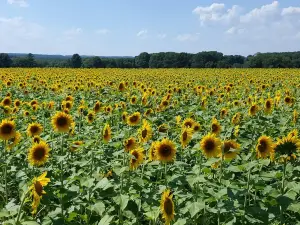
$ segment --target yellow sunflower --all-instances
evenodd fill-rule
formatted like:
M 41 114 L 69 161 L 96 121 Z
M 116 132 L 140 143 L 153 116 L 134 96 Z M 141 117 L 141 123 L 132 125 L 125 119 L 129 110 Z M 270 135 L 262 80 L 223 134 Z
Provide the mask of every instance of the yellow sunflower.
M 156 160 L 156 155 L 155 151 L 156 145 L 160 142 L 155 141 L 157 142 L 152 142 L 151 147 L 150 147 L 148 155 L 149 161 L 153 161 Z
M 219 135 L 221 131 L 221 126 L 219 122 L 216 118 L 213 118 L 211 126 L 211 132 L 216 135 Z
M 73 121 L 72 116 L 63 112 L 57 112 L 52 118 L 52 123 L 53 129 L 57 132 L 63 132 L 68 133 L 72 125 Z
M 41 136 L 35 136 L 32 138 L 32 142 L 35 143 L 41 143 L 39 142 L 43 140 L 39 137 Z
M 44 192 L 44 187 L 47 186 L 51 179 L 47 178 L 46 179 L 47 173 L 48 172 L 44 172 L 43 174 L 36 178 L 36 177 L 32 180 L 32 184 L 29 189 L 30 191 L 30 196 L 31 196 L 33 200 L 32 205 L 32 214 L 36 214 L 38 206 L 39 206 L 42 195 L 46 194 L 45 190 Z
M 298 114 L 297 110 L 294 110 L 293 113 L 293 122 L 295 125 L 298 119 Z
M 141 116 L 139 112 L 136 112 L 131 115 L 127 117 L 127 121 L 128 125 L 133 126 L 138 125 L 140 121 Z
M 127 112 L 123 112 L 122 115 L 122 120 L 125 124 L 127 121 L 128 113 Z
M 232 140 L 227 140 L 229 141 L 224 141 L 223 144 L 223 155 L 224 159 L 232 159 L 236 158 L 236 157 L 238 153 L 237 151 L 240 149 L 240 143 L 239 145 L 236 141 Z
M 233 116 L 231 122 L 232 120 L 232 124 L 236 125 L 240 123 L 241 117 L 241 113 L 237 112 L 239 113 L 237 113 Z
M 155 146 L 155 151 L 156 159 L 163 162 L 169 162 L 173 161 L 176 155 L 176 150 L 175 145 L 172 141 L 167 139 L 163 139 L 161 142 L 157 142 L 157 143 Z
M 10 106 L 12 103 L 12 101 L 10 97 L 5 97 L 2 101 L 2 105 L 5 106 Z
M 175 213 L 175 209 L 173 199 L 173 195 L 169 189 L 168 189 L 163 192 L 160 205 L 160 210 L 162 214 L 162 218 L 165 220 L 165 224 L 167 225 L 171 224 L 169 223 L 174 220 Z
M 201 128 L 200 123 L 196 122 L 195 121 L 192 127 L 194 133 L 195 132 L 201 131 L 200 130 Z
M 296 154 L 300 149 L 300 142 L 298 138 L 295 136 L 289 135 L 286 137 L 284 137 L 280 139 L 278 139 L 274 147 L 275 151 L 275 152 L 281 159 L 286 160 L 296 159 Z
M 194 119 L 190 118 L 187 118 L 183 121 L 182 126 L 184 127 L 188 127 L 192 128 L 194 123 L 195 123 Z
M 71 146 L 70 149 L 71 152 L 74 152 L 77 151 L 80 147 L 81 146 L 85 143 L 82 141 L 74 141 Z
M 152 129 L 148 121 L 147 120 L 143 120 L 143 124 L 141 128 L 139 130 L 140 137 L 140 141 L 145 143 L 149 141 L 152 137 Z
M 94 121 L 95 117 L 95 112 L 93 111 L 89 111 L 87 115 L 87 119 L 88 123 L 92 123 Z
M 103 139 L 105 143 L 108 143 L 111 139 L 111 129 L 109 124 L 105 124 L 103 131 Z
M 101 108 L 101 103 L 98 101 L 97 101 L 94 106 L 94 112 L 96 113 L 100 112 Z
M 272 141 L 271 137 L 270 137 L 263 135 L 258 140 L 258 144 L 256 146 L 256 150 L 257 158 L 266 158 L 274 153 L 274 145 Z
M 47 161 L 49 157 L 49 154 L 50 150 L 49 146 L 46 142 L 42 141 L 38 143 L 34 143 L 32 147 L 30 149 L 28 153 L 28 160 L 31 165 L 38 166 L 44 165 Z
M 133 170 L 137 168 L 138 168 L 139 165 L 143 163 L 144 159 L 144 149 L 142 148 L 137 148 L 130 151 L 131 158 L 130 161 L 130 169 Z
M 158 131 L 162 133 L 166 133 L 168 129 L 169 128 L 167 124 L 162 124 L 158 127 Z
M 15 135 L 12 139 L 10 139 L 8 144 L 7 147 L 8 151 L 9 151 L 21 141 L 21 134 L 18 130 Z
M 201 149 L 203 153 L 207 158 L 216 157 L 221 154 L 221 148 L 222 144 L 220 139 L 215 136 L 215 134 L 209 134 L 205 136 L 204 136 L 201 141 L 200 144 Z
M 4 121 L 3 119 L 0 125 L 0 139 L 4 140 L 8 140 L 13 138 L 15 136 L 16 132 L 16 126 L 14 121 L 10 121 L 6 119 Z
M 42 133 L 43 129 L 42 125 L 38 123 L 32 123 L 28 126 L 27 131 L 27 135 L 30 137 L 34 136 L 38 136 Z
M 184 129 L 183 127 L 180 138 L 181 146 L 184 148 L 188 145 L 192 138 L 193 134 L 193 129 L 188 127 L 185 127 Z
M 255 116 L 259 108 L 257 104 L 255 103 L 253 103 L 250 107 L 248 113 L 250 116 Z
M 124 144 L 125 151 L 128 152 L 136 148 L 137 147 L 137 143 L 135 138 L 133 137 L 128 138 L 127 140 L 125 140 L 123 144 Z
M 273 104 L 273 100 L 270 98 L 266 100 L 265 103 L 264 109 L 266 114 L 270 114 L 272 112 Z

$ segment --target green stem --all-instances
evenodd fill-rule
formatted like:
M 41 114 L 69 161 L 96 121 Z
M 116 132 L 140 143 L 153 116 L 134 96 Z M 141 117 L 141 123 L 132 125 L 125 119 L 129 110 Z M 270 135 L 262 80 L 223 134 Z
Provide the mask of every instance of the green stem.
M 61 185 L 60 196 L 61 210 L 61 214 L 64 222 L 64 216 L 63 201 L 63 187 L 64 189 L 63 184 L 63 161 L 61 158 L 60 169 L 60 177 Z M 61 152 L 60 154 L 62 158 L 63 156 L 63 133 L 61 136 Z
M 29 189 L 28 191 L 24 193 L 23 198 L 21 202 L 20 208 L 19 208 L 16 221 L 16 225 L 18 225 L 21 218 L 20 215 L 21 217 L 21 212 L 26 199 L 26 197 L 29 192 Z
M 246 187 L 247 191 L 247 192 L 244 199 L 244 211 L 246 209 L 247 201 L 249 194 L 250 181 L 251 173 L 251 169 L 249 169 L 247 177 L 247 189 Z
M 165 177 L 165 186 L 168 187 L 167 174 L 167 163 L 165 163 L 165 171 L 164 169 Z
M 283 172 L 282 180 L 281 185 L 281 196 L 283 196 L 285 191 L 285 186 L 286 170 L 286 166 L 287 162 L 286 159 L 284 159 Z M 281 225 L 285 224 L 284 219 L 284 212 L 282 208 L 282 206 L 280 206 L 280 213 Z
M 8 165 L 6 161 L 7 161 L 7 154 L 6 149 L 7 145 L 7 141 L 5 141 L 4 148 L 4 168 L 3 166 L 4 177 L 5 193 L 5 202 L 7 205 L 8 201 L 8 195 L 7 180 L 7 165 Z

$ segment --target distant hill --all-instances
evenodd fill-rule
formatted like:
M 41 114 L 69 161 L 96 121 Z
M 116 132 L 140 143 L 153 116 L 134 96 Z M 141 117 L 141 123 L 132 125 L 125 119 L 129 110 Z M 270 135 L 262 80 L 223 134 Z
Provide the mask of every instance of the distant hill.
M 33 54 L 36 60 L 37 59 L 69 59 L 73 56 L 71 55 L 56 55 L 38 54 Z M 8 53 L 8 55 L 12 58 L 20 57 L 24 57 L 28 55 L 28 53 Z M 133 56 L 99 56 L 102 58 L 133 58 Z M 82 58 L 87 58 L 94 57 L 94 55 L 81 55 Z

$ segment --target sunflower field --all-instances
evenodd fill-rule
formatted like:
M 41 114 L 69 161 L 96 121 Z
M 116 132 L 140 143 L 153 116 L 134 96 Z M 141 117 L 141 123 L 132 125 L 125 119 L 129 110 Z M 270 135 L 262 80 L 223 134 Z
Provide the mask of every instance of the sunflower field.
M 300 224 L 300 143 L 298 114 L 300 110 L 300 71 L 295 69 L 107 69 L 15 69 L 0 69 L 0 224 L 34 225 L 69 224 L 115 225 L 120 224 L 152 225 L 169 224 L 177 225 L 202 224 Z

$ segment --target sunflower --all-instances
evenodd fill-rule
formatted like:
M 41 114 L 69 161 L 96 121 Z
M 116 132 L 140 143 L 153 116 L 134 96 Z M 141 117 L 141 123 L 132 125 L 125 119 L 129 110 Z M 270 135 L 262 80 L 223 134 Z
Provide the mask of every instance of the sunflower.
M 34 143 L 32 147 L 30 149 L 28 153 L 28 160 L 31 165 L 38 166 L 44 165 L 47 161 L 49 157 L 50 148 L 49 147 L 47 143 L 43 141 L 42 141 L 38 143 Z
M 206 157 L 209 158 L 219 156 L 221 152 L 221 148 L 222 144 L 220 139 L 215 136 L 215 134 L 209 134 L 205 136 L 204 136 L 201 141 L 200 144 L 201 149 Z
M 43 140 L 39 137 L 41 136 L 34 136 L 32 139 L 33 143 L 39 143 Z
M 124 91 L 125 89 L 125 83 L 123 82 L 121 82 L 118 87 L 119 91 Z
M 101 103 L 98 101 L 97 101 L 94 106 L 94 112 L 96 113 L 100 112 L 101 108 Z
M 185 127 L 190 127 L 191 128 L 195 122 L 194 119 L 190 118 L 187 118 L 183 121 L 182 126 Z
M 17 99 L 14 101 L 14 106 L 16 107 L 20 107 L 21 105 L 21 101 Z
M 180 115 L 179 115 L 175 117 L 176 121 L 176 124 L 179 125 L 180 125 L 181 119 L 182 119 Z
M 140 137 L 140 141 L 145 143 L 149 141 L 151 139 L 152 135 L 152 129 L 148 121 L 147 120 L 143 120 L 143 124 L 141 128 L 139 130 Z
M 112 113 L 113 109 L 112 106 L 108 105 L 110 106 L 106 106 L 105 108 L 105 112 L 108 113 Z
M 258 108 L 257 104 L 253 103 L 250 107 L 248 113 L 250 116 L 255 116 L 259 108 Z
M 136 112 L 131 115 L 127 117 L 127 124 L 131 126 L 134 126 L 139 124 L 141 116 L 139 112 Z
M 8 140 L 13 138 L 14 136 L 15 138 L 16 130 L 16 126 L 14 121 L 10 121 L 5 119 L 4 121 L 3 119 L 0 125 L 0 139 L 4 140 Z
M 220 112 L 220 116 L 222 120 L 228 113 L 228 110 L 226 108 L 222 108 Z
M 194 122 L 193 127 L 192 125 L 193 132 L 197 132 L 200 131 L 201 127 L 199 123 L 198 122 Z
M 69 130 L 73 122 L 73 120 L 71 116 L 70 115 L 63 112 L 57 112 L 52 118 L 52 123 L 53 129 L 57 132 L 65 132 L 65 133 L 69 132 Z
M 133 137 L 128 138 L 127 140 L 125 140 L 123 144 L 124 144 L 125 151 L 128 152 L 136 148 L 137 146 L 137 142 L 135 138 Z
M 12 110 L 9 106 L 4 106 L 3 111 L 5 112 L 3 113 L 7 115 L 11 114 Z
M 223 144 L 223 153 L 224 159 L 232 159 L 236 158 L 237 154 L 237 152 L 240 148 L 240 143 L 239 145 L 236 141 L 232 140 L 227 140 L 229 141 L 224 141 Z
M 85 143 L 82 141 L 74 141 L 71 146 L 70 149 L 71 152 L 73 152 L 77 151 L 79 147 L 83 145 Z
M 130 100 L 131 105 L 132 104 L 136 104 L 137 100 L 137 97 L 136 96 L 132 96 Z
M 94 121 L 95 117 L 95 112 L 93 111 L 89 111 L 87 115 L 87 119 L 88 123 L 92 123 Z
M 182 128 L 184 129 L 182 130 L 180 138 L 181 146 L 184 148 L 188 145 L 192 138 L 193 134 L 193 129 L 188 127 L 189 128 L 184 127 L 186 128 Z
M 167 225 L 171 224 L 169 223 L 174 220 L 175 211 L 174 208 L 173 195 L 169 189 L 168 189 L 163 192 L 160 205 L 160 210 L 162 214 L 162 218 L 165 220 L 165 224 Z
M 5 106 L 10 106 L 12 103 L 12 101 L 10 97 L 5 97 L 2 101 L 2 105 Z
M 275 150 L 275 152 L 281 159 L 286 160 L 296 159 L 296 154 L 300 149 L 300 143 L 299 139 L 295 136 L 288 135 L 288 136 L 277 140 L 277 141 L 274 148 Z
M 125 124 L 127 122 L 127 118 L 128 114 L 127 112 L 123 112 L 122 115 L 122 120 Z
M 231 122 L 232 120 L 232 124 L 236 125 L 240 123 L 241 117 L 241 113 L 237 112 L 239 113 L 237 113 L 233 116 Z
M 238 125 L 234 127 L 234 136 L 237 137 L 239 136 L 239 130 L 240 126 Z
M 151 114 L 153 113 L 153 109 L 148 109 L 144 112 L 144 116 L 147 117 Z
M 270 98 L 266 100 L 264 108 L 266 114 L 270 114 L 272 112 L 273 104 L 273 100 Z
M 44 187 L 47 186 L 51 179 L 47 178 L 46 179 L 47 173 L 48 172 L 44 172 L 42 175 L 36 178 L 36 177 L 32 180 L 32 184 L 29 189 L 30 193 L 30 197 L 31 196 L 33 200 L 32 205 L 32 214 L 36 214 L 38 206 L 39 206 L 42 195 L 46 194 L 45 190 L 44 192 Z
M 8 144 L 7 147 L 8 151 L 9 151 L 21 141 L 21 134 L 18 130 L 15 135 L 12 139 L 10 139 Z
M 258 139 L 258 143 L 256 147 L 256 150 L 257 158 L 265 158 L 273 154 L 274 152 L 274 145 L 271 138 L 267 136 L 263 135 Z
M 144 159 L 144 149 L 142 148 L 138 148 L 134 149 L 130 151 L 130 155 L 132 156 L 130 160 L 130 169 L 132 170 L 136 169 L 139 165 L 143 163 Z
M 38 123 L 32 123 L 28 126 L 27 131 L 27 135 L 30 137 L 34 136 L 38 136 L 42 133 L 43 129 L 42 125 Z
M 109 124 L 105 124 L 103 131 L 103 138 L 105 143 L 108 143 L 111 139 L 111 129 Z
M 219 135 L 221 131 L 221 126 L 217 119 L 215 118 L 213 118 L 211 126 L 211 132 L 216 135 Z
M 295 125 L 298 119 L 298 113 L 295 109 L 293 112 L 293 122 Z
M 161 142 L 157 142 L 157 143 L 155 146 L 155 151 L 156 159 L 163 162 L 169 162 L 173 161 L 176 155 L 176 151 L 175 144 L 171 141 L 167 139 L 163 139 Z
M 152 142 L 151 147 L 150 147 L 148 155 L 149 161 L 153 161 L 156 160 L 156 155 L 155 151 L 156 145 L 160 142 L 155 141 L 157 142 Z
M 288 135 L 288 137 L 294 137 L 298 138 L 298 130 L 297 129 L 293 129 Z
M 71 109 L 73 106 L 73 102 L 71 101 L 63 101 L 63 108 L 65 108 L 71 110 Z
M 291 105 L 292 103 L 292 98 L 290 96 L 286 96 L 284 99 L 284 103 L 288 105 Z

